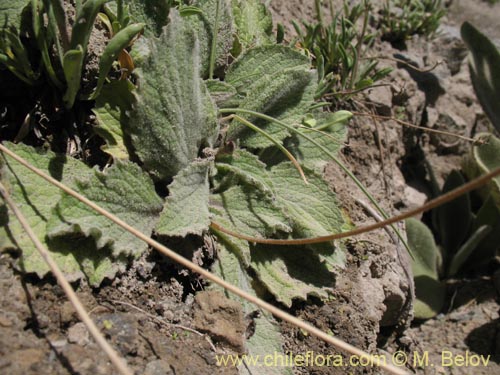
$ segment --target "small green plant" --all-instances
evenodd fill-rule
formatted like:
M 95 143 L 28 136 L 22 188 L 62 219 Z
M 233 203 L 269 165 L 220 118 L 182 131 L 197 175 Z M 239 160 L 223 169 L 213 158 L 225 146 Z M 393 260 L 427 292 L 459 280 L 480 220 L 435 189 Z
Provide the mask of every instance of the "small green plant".
M 429 37 L 435 34 L 439 27 L 441 19 L 446 13 L 441 0 L 386 0 L 379 21 L 382 32 L 382 37 L 394 43 L 403 42 L 413 35 L 417 34 Z
M 376 34 L 367 32 L 371 8 L 370 2 L 365 0 L 351 7 L 344 1 L 343 9 L 334 15 L 332 10 L 332 20 L 330 24 L 325 23 L 319 0 L 316 1 L 317 17 L 314 23 L 302 22 L 302 27 L 294 21 L 294 26 L 298 35 L 298 39 L 292 43 L 297 43 L 313 57 L 313 65 L 319 70 L 319 86 L 315 97 L 319 98 L 328 93 L 337 94 L 347 98 L 349 94 L 345 91 L 354 91 L 369 87 L 389 74 L 391 70 L 390 68 L 378 69 L 378 60 L 366 57 L 366 53 L 375 40 Z
M 67 28 L 69 21 L 66 14 L 65 3 L 61 0 L 31 0 L 30 2 L 17 0 L 15 12 L 10 1 L 2 1 L 0 5 L 2 10 L 0 14 L 3 24 L 0 33 L 0 61 L 3 65 L 24 82 L 30 85 L 40 85 L 48 82 L 61 93 L 64 106 L 69 109 L 73 107 L 81 86 L 82 77 L 87 57 L 89 39 L 94 27 L 95 20 L 100 10 L 107 0 L 88 0 L 84 2 L 77 1 L 75 7 L 75 14 L 70 33 Z M 114 25 L 115 33 L 107 45 L 100 57 L 98 85 L 94 97 L 98 95 L 100 89 L 114 62 L 122 50 L 130 45 L 143 29 L 143 24 L 129 24 L 126 14 L 122 12 Z M 41 63 L 38 67 L 30 57 L 37 54 L 41 55 Z M 117 1 L 118 9 L 123 9 L 122 1 Z M 34 51 L 29 50 L 34 45 Z
M 490 262 L 500 249 L 500 181 L 497 177 L 485 188 L 481 190 L 481 204 L 479 208 L 473 209 L 470 195 L 466 194 L 433 210 L 432 215 L 432 231 L 423 223 L 413 219 L 407 221 L 408 242 L 415 255 L 413 267 L 416 291 L 415 318 L 428 319 L 438 314 L 445 302 L 444 287 L 440 280 L 445 280 L 458 275 L 462 272 Z M 465 159 L 463 169 L 467 177 L 471 179 L 488 172 L 500 166 L 500 140 L 489 134 L 482 137 L 484 144 L 474 146 L 470 156 Z M 443 187 L 442 194 L 464 185 L 465 179 L 461 172 L 453 171 L 448 177 Z
M 483 34 L 471 24 L 465 21 L 461 28 L 462 37 L 471 53 L 469 64 L 471 79 L 477 96 L 486 114 L 490 119 L 495 129 L 500 132 L 500 108 L 498 104 L 500 100 L 500 52 L 490 39 Z
M 416 317 L 426 319 L 436 315 L 441 309 L 445 300 L 444 288 L 439 280 L 454 277 L 462 271 L 489 262 L 500 249 L 500 178 L 497 177 L 479 191 L 480 207 L 474 207 L 471 202 L 471 197 L 468 193 L 434 210 L 432 214 L 432 227 L 439 246 L 434 241 L 432 232 L 423 223 L 413 220 L 407 222 L 407 228 L 409 243 L 417 257 L 413 263 L 417 298 L 415 308 Z M 490 40 L 470 24 L 465 22 L 461 29 L 463 39 L 471 51 L 470 65 L 471 79 L 479 100 L 496 129 L 500 129 L 500 111 L 498 105 L 500 94 L 500 55 L 497 49 Z M 491 134 L 487 133 L 479 136 L 481 143 L 474 145 L 470 153 L 463 161 L 462 172 L 454 171 L 448 177 L 443 188 L 443 194 L 465 183 L 465 178 L 472 179 L 489 172 L 500 166 L 500 140 Z

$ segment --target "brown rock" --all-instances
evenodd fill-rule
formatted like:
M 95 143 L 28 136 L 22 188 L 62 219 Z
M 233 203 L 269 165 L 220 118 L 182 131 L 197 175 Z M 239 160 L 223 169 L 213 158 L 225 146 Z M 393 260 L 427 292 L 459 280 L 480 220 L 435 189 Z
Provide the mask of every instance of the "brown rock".
M 246 330 L 246 326 L 243 313 L 240 304 L 234 301 L 228 299 L 221 293 L 214 291 L 207 291 L 196 294 L 195 300 L 194 325 L 196 329 L 207 333 L 216 341 L 227 344 L 241 354 L 245 351 L 245 345 L 244 334 Z

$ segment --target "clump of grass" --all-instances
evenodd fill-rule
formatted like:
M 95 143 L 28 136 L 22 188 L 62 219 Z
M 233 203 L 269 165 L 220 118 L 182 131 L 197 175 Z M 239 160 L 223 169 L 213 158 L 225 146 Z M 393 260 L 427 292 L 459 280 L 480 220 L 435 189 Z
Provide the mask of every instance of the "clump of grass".
M 368 31 L 368 23 L 372 10 L 371 3 L 367 0 L 350 7 L 346 0 L 340 12 L 334 13 L 332 4 L 330 0 L 331 23 L 325 23 L 321 8 L 321 1 L 317 0 L 316 5 L 317 16 L 315 21 L 311 23 L 302 21 L 302 26 L 295 22 L 293 23 L 299 38 L 294 42 L 313 55 L 313 64 L 319 71 L 320 82 L 317 97 L 321 97 L 328 93 L 346 94 L 346 92 L 357 91 L 372 85 L 386 76 L 390 73 L 391 68 L 378 69 L 378 61 L 373 58 L 366 58 L 365 54 L 372 47 L 377 35 Z
M 439 27 L 441 18 L 446 14 L 444 7 L 441 0 L 386 0 L 385 4 L 381 12 L 381 16 L 379 22 L 382 33 L 382 38 L 394 43 L 403 42 L 413 35 L 417 34 L 431 37 L 435 34 Z

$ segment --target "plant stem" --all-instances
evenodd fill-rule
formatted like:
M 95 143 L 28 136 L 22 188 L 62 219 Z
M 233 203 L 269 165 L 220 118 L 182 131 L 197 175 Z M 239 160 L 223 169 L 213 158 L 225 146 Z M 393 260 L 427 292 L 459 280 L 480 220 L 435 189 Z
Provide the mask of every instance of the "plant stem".
M 273 122 L 284 127 L 294 133 L 304 138 L 315 145 L 333 160 L 354 182 L 363 193 L 371 202 L 385 219 L 390 218 L 375 199 L 364 186 L 348 168 L 332 153 L 322 145 L 310 137 L 304 134 L 304 133 L 285 123 L 272 117 L 254 111 L 236 108 L 219 109 L 219 113 L 242 113 L 252 115 L 268 121 Z M 406 240 L 397 228 L 393 225 L 390 226 L 395 232 L 409 253 L 413 257 L 412 252 Z
M 61 287 L 67 296 L 81 320 L 85 325 L 97 343 L 108 356 L 111 361 L 122 375 L 133 375 L 133 372 L 127 367 L 126 363 L 108 343 L 88 314 L 69 283 L 56 263 L 52 258 L 49 252 L 41 242 L 31 227 L 23 214 L 19 209 L 10 196 L 1 182 L 0 185 L 0 194 L 16 217 L 26 233 L 33 243 L 35 247 L 39 252 L 41 257 L 47 264 L 56 278 L 58 283 Z
M 215 67 L 217 51 L 218 34 L 220 18 L 220 10 L 221 6 L 220 2 L 223 0 L 218 0 L 216 4 L 216 15 L 212 41 L 210 57 L 209 70 L 209 79 L 213 79 L 213 78 Z
M 279 148 L 298 170 L 305 184 L 309 184 L 308 183 L 307 179 L 300 165 L 294 156 L 277 140 L 268 133 L 247 120 L 237 115 L 233 115 L 234 119 L 239 122 L 256 132 L 264 136 L 272 142 L 275 146 Z
M 322 8 L 322 0 L 315 0 L 315 6 L 316 16 L 317 20 L 320 25 L 323 25 L 323 21 Z
M 356 81 L 358 73 L 360 60 L 362 59 L 361 55 L 362 51 L 362 47 L 367 27 L 369 15 L 369 9 L 368 5 L 367 0 L 364 0 L 363 4 L 364 8 L 364 14 L 363 25 L 361 33 L 358 37 L 358 41 L 356 47 L 356 56 L 350 82 L 349 85 L 349 89 L 353 90 L 352 89 Z
M 211 223 L 211 227 L 218 231 L 222 232 L 237 238 L 253 243 L 272 245 L 302 245 L 322 243 L 358 235 L 388 226 L 433 209 L 457 198 L 466 193 L 474 190 L 484 185 L 494 178 L 500 175 L 500 167 L 491 172 L 475 179 L 459 187 L 430 201 L 424 205 L 404 213 L 374 224 L 363 226 L 350 231 L 318 237 L 299 239 L 284 239 L 286 240 L 256 238 L 240 234 L 226 229 L 214 222 Z
M 272 314 L 276 317 L 289 323 L 330 344 L 340 350 L 359 357 L 360 358 L 371 358 L 370 354 L 360 349 L 324 332 L 310 324 L 247 292 L 227 282 L 221 278 L 211 273 L 202 267 L 197 265 L 170 249 L 137 230 L 115 215 L 104 209 L 87 198 L 53 178 L 37 168 L 32 166 L 25 160 L 1 144 L 0 145 L 0 151 L 8 155 L 25 167 L 71 196 L 83 203 L 98 213 L 109 219 L 114 223 L 148 244 L 167 257 L 236 295 Z M 382 362 L 377 360 L 376 365 L 388 372 L 397 375 L 408 375 L 406 371 L 393 365 Z

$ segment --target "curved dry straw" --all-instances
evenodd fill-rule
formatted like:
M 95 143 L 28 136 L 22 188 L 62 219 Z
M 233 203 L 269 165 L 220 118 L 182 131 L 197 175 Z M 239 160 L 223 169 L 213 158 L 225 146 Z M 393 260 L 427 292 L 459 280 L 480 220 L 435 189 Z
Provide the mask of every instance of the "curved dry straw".
M 417 215 L 435 208 L 455 199 L 464 194 L 482 186 L 492 179 L 500 175 L 500 167 L 491 172 L 475 179 L 464 185 L 434 199 L 422 206 L 404 213 L 371 225 L 363 226 L 350 231 L 318 237 L 298 239 L 273 239 L 257 238 L 245 235 L 229 230 L 214 222 L 211 223 L 211 227 L 215 230 L 249 242 L 254 243 L 273 245 L 304 245 L 321 243 L 358 235 L 388 226 L 395 223 Z
M 195 264 L 163 245 L 137 230 L 116 216 L 99 206 L 82 195 L 71 189 L 40 170 L 32 166 L 25 160 L 1 144 L 0 145 L 0 151 L 11 157 L 25 167 L 71 196 L 77 199 L 143 241 L 174 261 L 222 287 L 232 293 L 242 298 L 279 318 L 332 345 L 336 348 L 346 353 L 363 358 L 371 359 L 370 354 L 326 333 L 315 327 L 268 303 L 259 298 L 252 295 L 216 276 L 205 269 Z M 404 375 L 408 373 L 405 370 L 381 361 L 375 361 L 375 364 L 389 373 L 397 375 Z
M 56 263 L 51 257 L 49 252 L 40 241 L 29 224 L 25 217 L 14 202 L 1 182 L 0 183 L 0 194 L 16 217 L 28 236 L 31 240 L 43 259 L 48 265 L 58 282 L 72 304 L 80 319 L 85 325 L 97 343 L 106 354 L 110 360 L 115 366 L 121 375 L 133 375 L 133 371 L 129 369 L 126 363 L 108 343 L 88 314 L 69 283 Z

